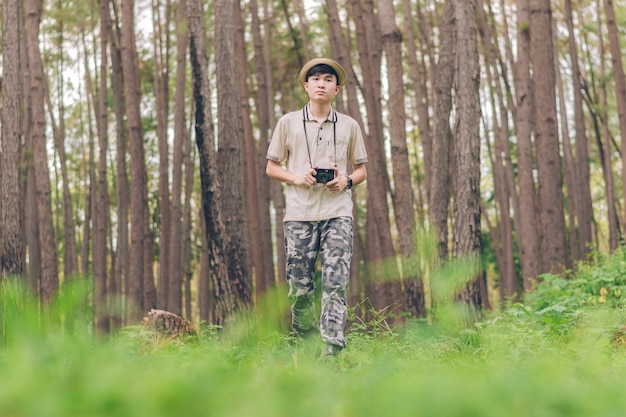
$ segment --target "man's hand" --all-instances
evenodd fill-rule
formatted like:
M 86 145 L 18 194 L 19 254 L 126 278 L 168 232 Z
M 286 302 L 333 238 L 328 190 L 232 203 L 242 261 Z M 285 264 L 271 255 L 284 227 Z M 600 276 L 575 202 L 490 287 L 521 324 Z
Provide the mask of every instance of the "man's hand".
M 325 184 L 328 190 L 331 192 L 339 193 L 346 189 L 348 184 L 348 180 L 347 176 L 338 176 L 338 171 L 335 167 L 335 178 L 331 181 Z
M 299 174 L 294 174 L 293 184 L 299 186 L 305 186 L 309 187 L 316 184 L 317 182 L 315 177 L 316 173 L 315 169 L 311 169 L 301 175 Z

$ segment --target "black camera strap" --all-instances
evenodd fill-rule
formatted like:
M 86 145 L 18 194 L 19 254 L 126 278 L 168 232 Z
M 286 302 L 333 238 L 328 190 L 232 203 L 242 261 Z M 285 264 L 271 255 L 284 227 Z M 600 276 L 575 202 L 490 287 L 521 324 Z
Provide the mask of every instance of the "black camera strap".
M 303 113 L 303 127 L 305 136 L 305 140 L 309 159 L 310 167 L 313 168 L 312 160 L 308 138 L 306 126 L 306 121 L 310 119 L 307 116 L 306 110 L 307 106 L 305 106 L 302 111 Z M 337 167 L 337 157 L 336 134 L 336 130 L 337 116 L 335 111 L 335 115 L 333 123 L 333 134 L 334 154 L 335 158 L 334 159 L 334 167 Z M 319 129 L 318 134 L 319 136 Z

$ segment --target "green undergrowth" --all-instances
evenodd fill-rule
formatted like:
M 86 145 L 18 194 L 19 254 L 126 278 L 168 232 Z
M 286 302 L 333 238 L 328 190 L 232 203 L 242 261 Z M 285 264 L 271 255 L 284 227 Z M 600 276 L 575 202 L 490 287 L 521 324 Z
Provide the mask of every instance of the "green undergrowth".
M 400 327 L 389 327 L 382 319 L 385 312 L 372 312 L 368 322 L 354 320 L 347 336 L 348 346 L 336 359 L 320 359 L 320 346 L 317 340 L 291 340 L 277 320 L 285 311 L 271 312 L 266 304 L 263 319 L 253 315 L 240 316 L 222 327 L 199 326 L 200 334 L 173 341 L 161 340 L 141 326 L 129 326 L 107 337 L 94 336 L 84 288 L 67 286 L 60 297 L 39 315 L 35 304 L 9 281 L 4 281 L 0 290 L 0 417 L 110 416 L 252 416 L 256 417 L 477 416 L 585 416 L 623 416 L 626 405 L 623 389 L 626 384 L 626 317 L 625 302 L 626 258 L 621 250 L 610 256 L 595 254 L 597 262 L 580 265 L 575 275 L 543 276 L 540 285 L 520 303 L 510 303 L 497 312 L 487 313 L 481 322 L 463 326 L 455 305 L 443 306 L 433 315 L 437 320 L 416 320 Z

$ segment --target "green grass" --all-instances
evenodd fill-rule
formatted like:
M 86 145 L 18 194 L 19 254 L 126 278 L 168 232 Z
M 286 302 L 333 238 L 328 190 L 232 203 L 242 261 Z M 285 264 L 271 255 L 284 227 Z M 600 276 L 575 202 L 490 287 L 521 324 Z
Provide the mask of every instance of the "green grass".
M 321 417 L 464 416 L 468 417 L 623 416 L 626 411 L 626 347 L 624 343 L 626 262 L 623 251 L 610 257 L 597 254 L 598 262 L 580 266 L 578 274 L 566 278 L 547 275 L 540 286 L 521 303 L 512 304 L 468 328 L 459 326 L 454 308 L 439 312 L 436 325 L 417 320 L 392 331 L 382 326 L 354 326 L 348 337 L 349 346 L 337 360 L 319 360 L 317 341 L 291 341 L 273 319 L 262 323 L 256 318 L 240 318 L 223 329 L 204 328 L 199 336 L 165 344 L 140 327 L 128 327 L 108 338 L 96 338 L 91 330 L 83 291 L 69 289 L 40 317 L 33 304 L 5 280 L 0 295 L 0 417 L 192 416 Z

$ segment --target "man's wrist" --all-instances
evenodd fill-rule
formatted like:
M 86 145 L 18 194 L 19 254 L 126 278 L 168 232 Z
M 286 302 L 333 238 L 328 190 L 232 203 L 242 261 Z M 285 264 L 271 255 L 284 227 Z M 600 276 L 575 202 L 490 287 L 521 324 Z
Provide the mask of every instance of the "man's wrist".
M 346 176 L 347 182 L 346 189 L 350 190 L 353 186 L 353 181 L 351 177 L 350 176 Z

